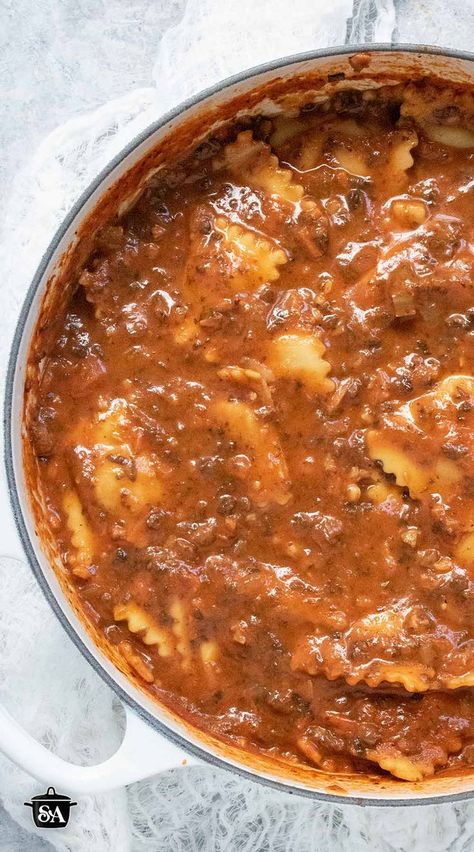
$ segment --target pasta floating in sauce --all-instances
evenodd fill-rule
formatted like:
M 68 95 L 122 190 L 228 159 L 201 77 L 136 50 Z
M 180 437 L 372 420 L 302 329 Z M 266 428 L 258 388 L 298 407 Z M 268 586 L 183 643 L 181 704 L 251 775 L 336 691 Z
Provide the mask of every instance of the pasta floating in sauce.
M 360 93 L 348 91 L 299 114 L 243 120 L 221 139 L 150 182 L 132 209 L 102 230 L 61 320 L 51 330 L 29 434 L 39 460 L 41 490 L 58 519 L 55 535 L 84 607 L 152 694 L 198 726 L 228 741 L 334 772 L 386 772 L 409 781 L 474 765 L 474 128 L 466 118 L 466 95 L 411 86 Z

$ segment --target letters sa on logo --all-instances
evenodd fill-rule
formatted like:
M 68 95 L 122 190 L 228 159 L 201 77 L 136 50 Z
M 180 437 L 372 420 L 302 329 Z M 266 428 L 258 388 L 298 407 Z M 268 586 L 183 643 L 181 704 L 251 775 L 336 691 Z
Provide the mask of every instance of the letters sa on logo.
M 57 828 L 66 827 L 69 819 L 71 807 L 77 805 L 77 802 L 72 802 L 70 797 L 62 795 L 56 793 L 54 787 L 49 787 L 46 793 L 32 797 L 31 801 L 23 803 L 27 806 L 32 808 L 32 815 L 35 825 L 40 828 Z

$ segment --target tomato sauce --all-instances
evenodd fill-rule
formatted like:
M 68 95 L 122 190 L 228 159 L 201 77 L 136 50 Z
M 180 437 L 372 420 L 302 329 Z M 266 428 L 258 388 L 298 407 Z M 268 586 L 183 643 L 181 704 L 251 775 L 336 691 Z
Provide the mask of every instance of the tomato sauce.
M 345 91 L 297 114 L 247 119 L 204 142 L 187 160 L 153 177 L 131 210 L 101 230 L 64 314 L 52 325 L 38 386 L 38 402 L 27 428 L 38 458 L 47 518 L 85 611 L 158 700 L 225 741 L 334 772 L 387 772 L 413 781 L 474 763 L 474 410 L 473 172 L 474 134 L 453 93 L 431 97 L 414 85 L 367 92 Z

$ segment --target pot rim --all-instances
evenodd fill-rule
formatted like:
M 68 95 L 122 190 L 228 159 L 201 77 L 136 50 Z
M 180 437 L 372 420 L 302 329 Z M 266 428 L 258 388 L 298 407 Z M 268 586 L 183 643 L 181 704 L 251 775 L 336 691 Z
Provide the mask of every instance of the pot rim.
M 59 226 L 44 253 L 26 293 L 16 325 L 8 361 L 5 386 L 3 423 L 4 429 L 4 459 L 10 502 L 16 529 L 28 563 L 47 601 L 69 637 L 94 670 L 122 701 L 157 732 L 181 748 L 214 767 L 234 772 L 243 778 L 291 795 L 297 795 L 332 804 L 360 805 L 370 807 L 402 807 L 451 803 L 474 798 L 474 789 L 458 793 L 406 798 L 363 797 L 333 794 L 294 785 L 290 782 L 275 780 L 243 766 L 230 763 L 168 727 L 123 690 L 92 653 L 64 614 L 39 564 L 26 524 L 18 492 L 13 461 L 12 424 L 13 391 L 19 351 L 26 323 L 35 295 L 42 282 L 51 259 L 65 234 L 90 198 L 112 172 L 144 142 L 169 122 L 216 94 L 261 74 L 289 67 L 307 61 L 359 53 L 401 53 L 440 56 L 474 62 L 474 52 L 421 44 L 363 43 L 336 46 L 293 54 L 255 66 L 228 77 L 191 96 L 163 115 L 130 141 L 102 170 L 81 194 Z

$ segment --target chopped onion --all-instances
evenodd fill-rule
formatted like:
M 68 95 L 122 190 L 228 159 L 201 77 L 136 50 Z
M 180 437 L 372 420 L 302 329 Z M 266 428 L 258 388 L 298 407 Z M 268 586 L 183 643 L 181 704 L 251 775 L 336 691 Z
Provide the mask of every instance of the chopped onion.
M 391 295 L 394 311 L 396 317 L 406 317 L 415 316 L 416 311 L 413 293 L 406 291 L 404 292 L 398 293 Z
M 273 408 L 273 399 L 270 385 L 271 386 L 275 381 L 275 377 L 273 371 L 268 367 L 259 361 L 252 358 L 243 358 L 242 362 L 245 366 L 258 372 L 261 378 L 260 387 L 261 396 L 264 403 L 271 408 Z

